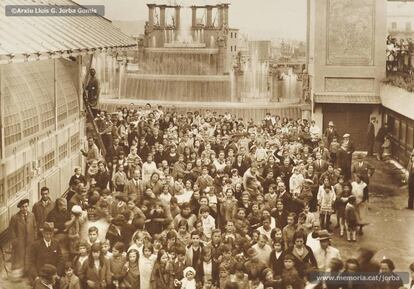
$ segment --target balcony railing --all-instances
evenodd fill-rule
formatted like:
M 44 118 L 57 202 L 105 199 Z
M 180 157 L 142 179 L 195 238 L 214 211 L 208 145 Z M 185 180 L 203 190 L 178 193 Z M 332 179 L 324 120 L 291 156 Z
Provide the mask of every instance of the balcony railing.
M 414 93 L 414 42 L 410 39 L 402 39 L 398 40 L 395 38 L 387 37 L 386 62 L 386 78 L 384 81 L 384 83 L 399 87 L 407 90 Z

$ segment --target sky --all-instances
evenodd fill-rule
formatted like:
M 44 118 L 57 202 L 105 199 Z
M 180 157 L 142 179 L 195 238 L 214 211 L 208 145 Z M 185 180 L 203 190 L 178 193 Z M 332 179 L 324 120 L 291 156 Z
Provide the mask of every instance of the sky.
M 250 38 L 262 39 L 275 38 L 288 38 L 300 40 L 305 40 L 306 36 L 306 0 L 227 0 L 226 2 L 231 4 L 229 16 L 230 27 L 235 28 L 239 28 L 244 33 L 248 33 Z M 223 2 L 222 0 L 147 0 L 74 0 L 82 5 L 105 5 L 105 16 L 111 20 L 122 20 L 130 21 L 147 20 L 148 16 L 148 10 L 146 4 L 150 2 L 157 3 L 167 3 L 176 1 L 184 5 L 199 4 L 211 4 Z

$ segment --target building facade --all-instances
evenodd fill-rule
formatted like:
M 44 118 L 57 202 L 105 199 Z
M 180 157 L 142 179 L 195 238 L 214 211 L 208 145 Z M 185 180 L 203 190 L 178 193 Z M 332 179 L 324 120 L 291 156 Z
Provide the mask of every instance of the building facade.
M 322 130 L 326 129 L 329 121 L 334 122 L 340 134 L 350 133 L 358 149 L 366 149 L 366 130 L 371 116 L 380 119 L 380 83 L 385 77 L 385 58 L 386 12 L 386 1 L 356 0 L 320 0 L 318 1 L 308 1 L 308 51 L 307 55 L 312 99 L 312 115 Z M 362 124 L 366 123 L 367 125 L 355 125 L 355 123 Z
M 107 20 L 99 16 L 65 17 L 28 17 L 24 22 L 18 17 L 7 17 L 1 13 L 0 24 L 2 28 L 0 52 L 0 176 L 0 234 L 7 229 L 10 218 L 18 209 L 16 205 L 22 198 L 28 198 L 32 204 L 39 199 L 39 188 L 45 186 L 49 187 L 52 199 L 61 196 L 68 188 L 68 181 L 73 172 L 74 167 L 82 165 L 80 150 L 85 145 L 85 120 L 82 101 L 82 84 L 89 67 L 94 67 L 103 55 L 117 56 L 125 50 L 136 47 L 135 41 L 123 34 Z M 110 90 L 111 82 L 104 80 L 102 86 L 104 90 Z M 70 1 L 59 1 L 60 5 L 77 5 Z M 4 3 L 0 3 L 0 9 L 5 9 Z
M 399 39 L 403 38 L 405 39 L 414 37 L 414 17 L 413 19 L 414 11 L 414 2 L 410 1 L 401 1 L 397 2 L 395 1 L 391 2 L 391 1 L 387 3 L 387 28 L 388 34 Z

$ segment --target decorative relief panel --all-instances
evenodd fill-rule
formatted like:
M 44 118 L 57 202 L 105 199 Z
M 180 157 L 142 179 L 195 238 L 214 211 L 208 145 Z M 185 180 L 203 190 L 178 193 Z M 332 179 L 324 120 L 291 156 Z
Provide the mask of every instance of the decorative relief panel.
M 374 92 L 374 78 L 325 78 L 325 92 L 361 92 L 365 93 L 366 92 Z
M 364 65 L 366 66 L 374 64 L 375 26 L 375 0 L 328 0 L 327 10 L 327 65 Z

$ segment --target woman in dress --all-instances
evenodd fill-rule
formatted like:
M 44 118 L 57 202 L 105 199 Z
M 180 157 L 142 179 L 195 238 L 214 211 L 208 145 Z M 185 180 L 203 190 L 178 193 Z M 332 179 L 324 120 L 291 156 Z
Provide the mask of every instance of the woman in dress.
M 366 220 L 367 202 L 368 201 L 364 199 L 364 189 L 366 188 L 367 184 L 363 182 L 360 175 L 356 173 L 355 177 L 355 181 L 351 182 L 352 190 L 352 194 L 355 195 L 356 199 L 356 205 L 357 221 L 360 227 L 358 232 L 361 236 L 363 234 L 362 227 L 367 224 L 363 222 L 367 221 Z
M 158 253 L 156 262 L 155 262 L 151 277 L 151 283 L 152 289 L 168 289 L 172 288 L 174 279 L 173 274 L 173 266 L 169 258 L 167 251 L 162 248 Z
M 107 258 L 106 260 L 101 251 L 101 247 L 99 243 L 94 243 L 91 247 L 89 255 L 87 260 L 83 263 L 80 274 L 80 279 L 86 285 L 85 289 L 93 289 L 97 288 L 106 289 L 111 283 L 111 273 L 109 264 Z
M 293 240 L 294 245 L 287 250 L 287 254 L 293 255 L 294 259 L 295 266 L 300 276 L 304 276 L 305 272 L 312 268 L 317 268 L 317 264 L 316 259 L 311 248 L 305 244 L 306 240 L 306 234 L 302 231 L 296 231 L 294 235 Z
M 139 257 L 139 253 L 136 249 L 132 249 L 128 251 L 127 256 L 127 261 L 123 268 L 123 276 L 124 274 L 123 284 L 124 288 L 128 289 L 132 289 L 139 288 L 140 282 L 140 275 L 138 261 Z
M 152 244 L 148 243 L 146 244 L 145 244 L 143 248 L 143 253 L 141 257 L 140 255 L 139 262 L 139 273 L 141 277 L 140 280 L 140 289 L 151 289 L 151 276 L 156 259 L 156 255 L 153 254 L 154 250 Z

